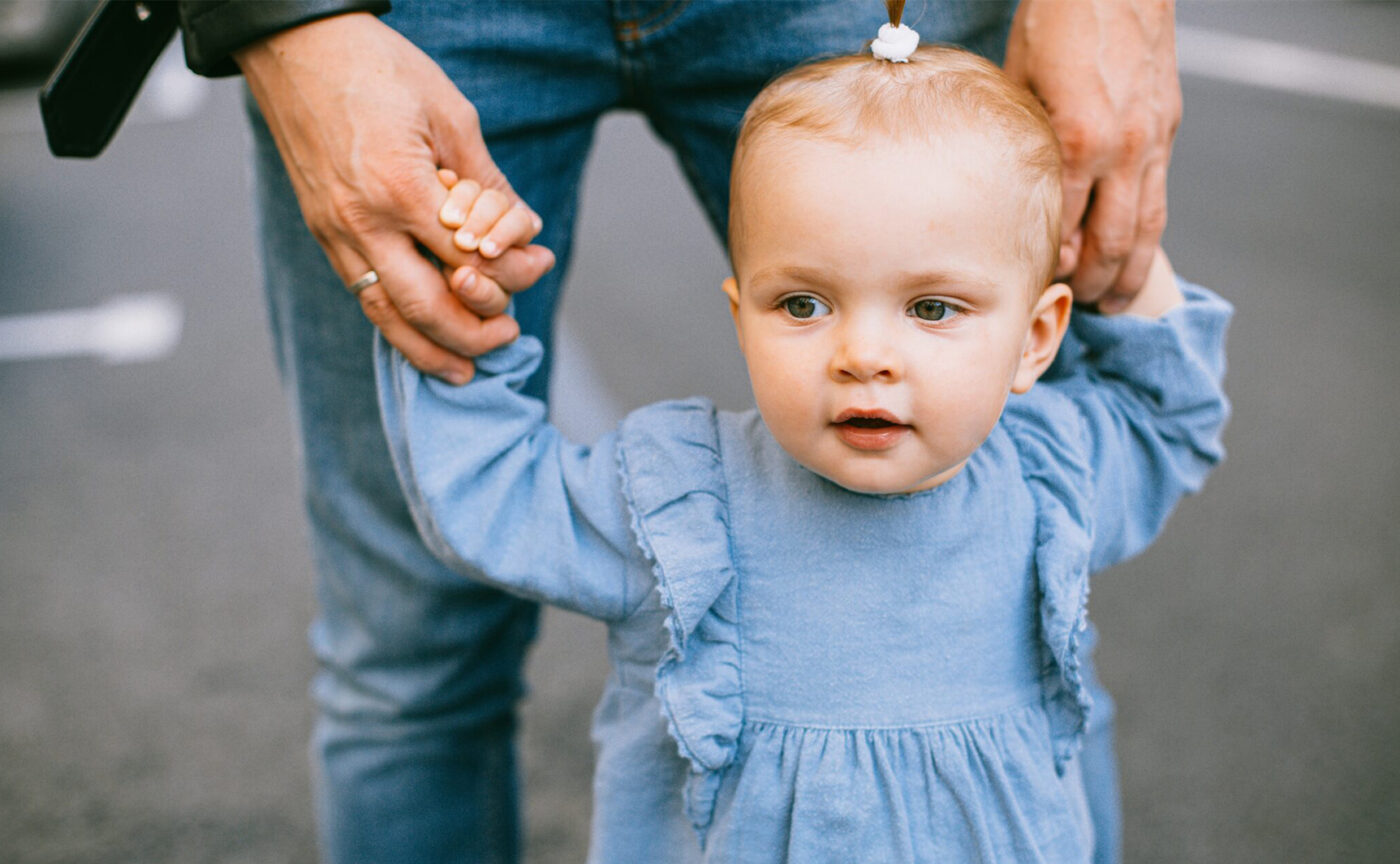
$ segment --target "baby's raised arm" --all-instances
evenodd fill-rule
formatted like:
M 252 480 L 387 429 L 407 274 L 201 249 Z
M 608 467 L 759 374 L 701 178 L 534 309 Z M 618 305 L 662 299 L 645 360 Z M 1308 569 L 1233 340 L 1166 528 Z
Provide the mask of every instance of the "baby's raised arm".
M 1180 498 L 1199 489 L 1211 469 L 1223 456 L 1221 434 L 1230 410 L 1222 388 L 1225 332 L 1233 309 L 1210 291 L 1177 278 L 1159 249 L 1146 286 L 1123 313 L 1111 316 L 1076 309 L 1055 364 L 1031 391 L 1008 402 L 1006 419 L 1029 449 L 1036 468 L 1058 478 L 1061 489 L 1080 490 L 1093 537 L 1090 567 L 1095 572 L 1138 553 L 1153 541 Z

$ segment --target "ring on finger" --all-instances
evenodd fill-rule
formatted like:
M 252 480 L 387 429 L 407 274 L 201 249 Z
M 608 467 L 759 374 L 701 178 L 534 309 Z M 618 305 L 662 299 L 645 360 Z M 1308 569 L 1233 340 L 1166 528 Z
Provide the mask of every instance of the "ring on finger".
M 351 294 L 357 296 L 364 290 L 380 281 L 380 277 L 376 270 L 371 269 L 363 275 L 345 287 Z

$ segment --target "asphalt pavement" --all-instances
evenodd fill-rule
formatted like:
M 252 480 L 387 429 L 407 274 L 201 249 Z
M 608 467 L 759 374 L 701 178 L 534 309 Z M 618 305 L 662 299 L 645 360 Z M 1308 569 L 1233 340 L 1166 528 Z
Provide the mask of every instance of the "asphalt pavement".
M 154 295 L 179 313 L 179 342 L 151 342 L 146 361 L 103 363 L 101 355 L 0 360 L 0 862 L 311 863 L 315 858 L 305 742 L 313 715 L 304 689 L 313 670 L 303 637 L 314 608 L 294 449 L 266 332 L 251 235 L 240 86 L 175 78 L 159 96 L 148 94 L 109 152 L 93 163 L 48 158 L 28 90 L 0 91 L 0 336 L 54 311 L 95 310 L 124 295 Z M 1096 580 L 1090 609 L 1101 630 L 1100 671 L 1118 701 L 1128 862 L 1392 862 L 1400 859 L 1400 395 L 1395 347 L 1400 319 L 1400 109 L 1289 89 L 1286 83 L 1228 81 L 1207 63 L 1184 78 L 1186 113 L 1172 164 L 1167 245 L 1178 271 L 1225 294 L 1239 309 L 1230 342 L 1228 459 L 1199 498 L 1186 502 L 1151 551 Z M 719 286 L 726 264 L 672 162 L 635 116 L 604 122 L 589 172 L 560 340 L 555 418 L 578 438 L 593 438 L 629 408 L 661 398 L 702 393 L 736 409 L 750 400 Z M 523 736 L 531 864 L 582 861 L 586 845 L 591 750 L 587 722 L 606 667 L 599 625 L 554 612 L 532 657 Z M 1180 19 L 1191 27 L 1382 64 L 1400 64 L 1400 5 L 1388 3 L 1184 4 Z

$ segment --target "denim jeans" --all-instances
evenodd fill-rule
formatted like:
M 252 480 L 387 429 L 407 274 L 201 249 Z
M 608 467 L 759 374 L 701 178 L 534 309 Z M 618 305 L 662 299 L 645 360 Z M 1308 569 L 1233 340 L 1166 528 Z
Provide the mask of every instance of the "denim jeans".
M 513 733 L 524 655 L 537 629 L 537 607 L 459 578 L 440 565 L 419 542 L 397 483 L 380 427 L 371 359 L 371 327 L 306 229 L 275 146 L 253 107 L 254 170 L 266 292 L 277 358 L 298 434 L 316 569 L 318 614 L 309 636 L 320 669 L 311 688 L 319 713 L 312 744 L 322 856 L 329 862 L 518 862 L 520 839 Z M 476 106 L 491 154 L 522 197 L 545 219 L 540 242 L 554 250 L 560 265 L 515 302 L 521 328 L 549 343 L 552 318 L 567 263 L 581 177 L 596 123 L 610 110 L 640 111 L 674 153 L 720 237 L 724 236 L 731 146 L 742 111 L 760 87 L 776 73 L 814 55 L 859 51 L 884 18 L 883 4 L 768 0 L 495 0 L 477 3 L 400 1 L 384 19 L 430 55 Z M 999 60 L 1012 9 L 1008 2 L 933 0 L 911 5 L 905 18 L 928 41 L 954 42 Z M 1110 726 L 1090 738 L 1108 760 L 1105 775 L 1113 782 Z M 546 395 L 549 351 L 528 390 Z M 1094 817 L 1117 834 L 1116 786 L 1107 813 Z

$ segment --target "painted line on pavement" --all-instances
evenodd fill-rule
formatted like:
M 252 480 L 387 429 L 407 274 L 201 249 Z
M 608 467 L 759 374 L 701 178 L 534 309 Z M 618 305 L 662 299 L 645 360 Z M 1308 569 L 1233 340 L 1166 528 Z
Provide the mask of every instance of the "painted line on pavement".
M 179 343 L 183 322 L 183 311 L 175 300 L 164 294 L 120 295 L 94 307 L 0 317 L 0 362 L 82 356 L 94 357 L 109 365 L 159 360 L 171 354 Z
M 1177 26 L 1178 63 L 1182 74 L 1197 76 L 1297 94 L 1302 94 L 1400 111 L 1400 67 L 1268 40 L 1237 36 L 1217 31 Z

